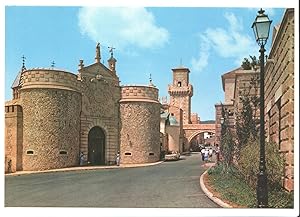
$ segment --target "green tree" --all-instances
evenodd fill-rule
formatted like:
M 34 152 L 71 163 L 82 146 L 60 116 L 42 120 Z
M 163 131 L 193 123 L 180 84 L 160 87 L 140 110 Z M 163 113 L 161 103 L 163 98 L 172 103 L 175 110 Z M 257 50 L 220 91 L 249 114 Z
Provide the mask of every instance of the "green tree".
M 248 58 L 244 58 L 244 60 L 242 62 L 241 67 L 245 70 L 250 70 L 252 69 L 256 71 L 259 66 L 260 62 L 258 61 L 260 60 L 255 57 L 257 56 L 251 56 L 250 54 L 251 63 Z
M 259 59 L 256 58 L 256 56 L 251 56 L 250 54 L 251 63 L 250 64 L 252 69 L 256 71 L 257 67 L 258 69 L 259 63 L 260 65 Z
M 223 104 L 222 106 L 222 113 L 223 123 L 221 127 L 221 144 L 220 149 L 224 164 L 225 162 L 225 166 L 224 168 L 225 172 L 228 172 L 228 169 L 232 166 L 234 153 L 235 145 L 234 138 L 229 123 L 229 116 L 228 111 L 225 111 Z
M 236 111 L 236 136 L 237 144 L 235 152 L 237 159 L 239 158 L 239 154 L 242 147 L 247 143 L 250 136 L 257 139 L 259 130 L 258 125 L 259 121 L 258 114 L 259 99 L 258 94 L 258 76 L 253 76 L 250 81 L 250 84 L 248 88 L 244 88 L 244 92 L 239 92 L 240 96 L 241 108 Z
M 251 68 L 251 64 L 248 58 L 244 58 L 244 59 L 241 66 L 244 70 L 250 70 Z

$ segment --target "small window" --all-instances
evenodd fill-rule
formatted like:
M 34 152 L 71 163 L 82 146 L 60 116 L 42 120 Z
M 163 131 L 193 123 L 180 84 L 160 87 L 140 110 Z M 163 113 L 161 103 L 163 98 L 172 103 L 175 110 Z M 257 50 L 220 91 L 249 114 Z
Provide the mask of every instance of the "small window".
M 179 86 L 177 87 L 181 87 L 182 83 L 181 85 L 181 81 L 179 81 L 177 85 Z
M 60 150 L 59 154 L 62 155 L 67 155 L 67 151 L 63 150 Z
M 130 152 L 126 152 L 125 155 L 130 156 L 131 156 L 131 153 Z
M 34 151 L 33 150 L 29 150 L 25 153 L 28 155 L 33 155 L 34 153 Z
M 155 153 L 151 152 L 150 151 L 149 156 L 153 156 L 154 154 Z

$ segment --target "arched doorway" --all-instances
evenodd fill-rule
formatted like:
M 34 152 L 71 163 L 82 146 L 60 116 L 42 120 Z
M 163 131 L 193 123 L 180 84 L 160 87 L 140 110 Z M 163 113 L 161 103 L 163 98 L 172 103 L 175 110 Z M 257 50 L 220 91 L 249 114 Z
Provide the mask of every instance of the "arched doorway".
M 90 165 L 104 165 L 105 163 L 105 136 L 104 132 L 101 128 L 96 126 L 97 127 L 93 127 L 89 132 L 88 137 L 88 161 Z

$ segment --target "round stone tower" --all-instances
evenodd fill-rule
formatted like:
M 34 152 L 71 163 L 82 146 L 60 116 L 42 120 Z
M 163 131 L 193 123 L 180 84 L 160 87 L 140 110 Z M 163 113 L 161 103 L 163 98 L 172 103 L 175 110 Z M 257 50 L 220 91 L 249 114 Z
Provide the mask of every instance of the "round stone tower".
M 78 165 L 79 160 L 80 122 L 81 101 L 80 84 L 76 75 L 65 71 L 53 69 L 38 69 L 24 70 L 21 76 L 20 85 L 20 103 L 23 108 L 23 170 L 43 170 L 57 168 L 68 167 Z
M 158 100 L 158 89 L 153 86 L 135 86 L 125 86 L 121 87 L 120 114 L 121 125 L 120 140 L 120 145 L 121 163 L 124 164 L 145 163 L 149 163 L 158 161 L 160 157 L 160 104 Z

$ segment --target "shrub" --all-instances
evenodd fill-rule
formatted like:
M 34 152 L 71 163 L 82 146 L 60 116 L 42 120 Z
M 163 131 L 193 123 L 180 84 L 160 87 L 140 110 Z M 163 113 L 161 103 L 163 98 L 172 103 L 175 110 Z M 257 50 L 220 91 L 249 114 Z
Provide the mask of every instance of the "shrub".
M 232 164 L 234 153 L 234 149 L 235 145 L 233 137 L 231 131 L 228 126 L 223 127 L 225 128 L 224 131 L 225 131 L 221 138 L 221 152 L 223 160 L 225 164 L 225 168 L 223 169 L 227 170 Z
M 240 157 L 238 161 L 237 168 L 241 176 L 247 181 L 249 185 L 255 188 L 257 183 L 257 175 L 259 171 L 259 159 L 260 147 L 258 139 L 251 137 L 248 141 L 244 148 L 243 146 L 240 153 Z M 272 190 L 281 188 L 281 181 L 284 174 L 284 157 L 279 153 L 278 148 L 276 143 L 270 142 L 266 142 L 265 146 L 266 160 L 266 164 L 268 181 L 269 189 Z
M 293 208 L 294 206 L 293 197 L 294 199 L 294 193 L 292 192 L 286 192 L 282 190 L 280 191 L 276 191 L 270 192 L 268 200 L 269 200 L 268 204 L 270 208 Z

